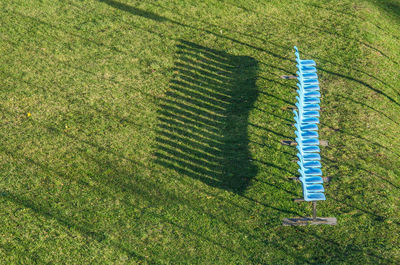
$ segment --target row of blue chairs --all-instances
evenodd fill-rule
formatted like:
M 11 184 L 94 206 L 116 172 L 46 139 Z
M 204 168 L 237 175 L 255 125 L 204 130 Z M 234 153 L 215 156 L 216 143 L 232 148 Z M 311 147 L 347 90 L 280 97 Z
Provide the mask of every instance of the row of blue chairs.
M 295 118 L 295 131 L 298 153 L 297 153 L 300 177 L 299 178 L 302 184 L 304 201 L 316 201 L 325 200 L 321 166 L 321 161 L 319 143 L 318 128 L 320 112 L 320 97 L 321 97 L 315 60 L 302 60 L 296 46 L 294 46 L 297 65 L 297 77 L 298 81 L 297 86 L 297 100 L 296 104 L 297 110 L 294 110 Z

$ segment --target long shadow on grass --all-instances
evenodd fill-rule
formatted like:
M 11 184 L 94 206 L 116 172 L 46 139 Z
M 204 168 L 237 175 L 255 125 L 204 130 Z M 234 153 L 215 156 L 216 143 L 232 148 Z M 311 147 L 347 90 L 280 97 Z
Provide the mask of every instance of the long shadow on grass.
M 248 43 L 207 29 L 194 27 L 194 26 L 164 17 L 151 12 L 147 11 L 112 0 L 97 0 L 103 2 L 114 8 L 124 11 L 136 16 L 141 16 L 159 22 L 169 22 L 178 26 L 188 28 L 194 31 L 202 31 L 200 32 L 211 34 L 218 38 L 222 38 L 233 42 L 268 54 L 278 59 L 286 61 L 291 61 L 292 59 L 266 49 L 256 46 L 252 43 Z M 400 107 L 400 102 L 395 98 L 394 98 L 387 93 L 367 83 L 361 79 L 328 70 L 328 69 L 319 67 L 320 70 L 327 73 L 356 82 L 383 96 Z M 381 54 L 393 63 L 399 66 L 398 62 L 393 60 L 382 51 L 365 42 L 355 39 L 354 40 Z M 349 37 L 336 32 L 332 32 L 328 29 L 314 28 L 320 32 L 343 38 L 353 39 Z M 356 69 L 356 71 L 360 72 L 377 80 L 384 84 L 385 86 L 389 86 L 386 82 L 360 69 Z M 341 65 L 334 62 L 314 56 L 314 58 L 336 65 Z M 249 12 L 256 12 L 237 5 L 233 5 Z M 269 42 L 271 44 L 280 49 L 285 48 L 280 45 Z M 397 10 L 398 6 L 394 3 L 388 6 Z M 208 26 L 216 26 L 203 21 L 200 21 Z M 391 87 L 398 96 L 399 94 L 395 88 Z M 159 7 L 164 7 L 156 4 L 152 4 Z M 285 70 L 278 67 L 273 67 L 281 70 Z M 151 33 L 155 33 L 157 32 L 149 31 Z M 287 49 L 292 47 L 286 47 Z
M 375 1 L 370 0 L 370 2 L 377 6 L 383 11 L 385 12 L 399 24 L 400 24 L 400 4 L 399 2 L 395 0 Z
M 238 44 L 243 45 L 256 50 L 267 53 L 272 56 L 279 59 L 285 60 L 289 60 L 291 59 L 279 54 L 272 52 L 261 47 L 256 46 L 251 43 L 245 42 L 231 37 L 220 33 L 214 32 L 208 29 L 209 25 L 201 28 L 197 27 L 175 20 L 162 16 L 152 12 L 148 11 L 112 0 L 98 0 L 99 2 L 103 2 L 114 8 L 122 11 L 127 12 L 135 16 L 139 16 L 153 20 L 157 22 L 167 22 L 196 31 L 201 31 L 199 32 L 210 34 L 216 37 L 228 40 Z M 148 29 L 140 28 L 149 32 L 155 34 L 165 37 L 167 37 L 162 34 L 164 33 L 156 32 Z M 161 6 L 153 4 L 153 5 L 161 7 Z M 176 10 L 173 11 L 176 13 Z
M 248 149 L 249 141 L 247 131 L 249 113 L 258 95 L 255 79 L 257 68 L 257 60 L 247 56 L 234 56 L 222 51 L 218 51 L 182 40 L 178 46 L 178 57 L 175 64 L 174 76 L 170 83 L 170 88 L 162 102 L 158 115 L 159 122 L 157 132 L 156 163 L 185 175 L 202 181 L 213 186 L 233 191 L 240 194 L 245 190 L 251 180 L 257 173 L 257 167 L 252 164 L 250 153 Z
M 152 12 L 137 8 L 133 6 L 122 3 L 117 1 L 109 0 L 99 0 L 97 1 L 105 3 L 114 8 L 130 13 L 134 15 L 141 16 L 158 22 L 162 22 L 169 21 L 174 22 L 169 19 Z
M 110 6 L 132 14 L 132 15 L 141 16 L 159 22 L 169 22 L 178 26 L 186 27 L 196 31 L 213 35 L 218 38 L 222 38 L 231 41 L 236 44 L 243 45 L 258 51 L 264 52 L 276 58 L 286 61 L 292 61 L 292 59 L 271 51 L 253 45 L 212 31 L 198 28 L 158 15 L 152 12 L 147 11 L 114 1 L 110 0 L 99 0 L 100 2 L 104 2 Z M 123 51 L 111 46 L 106 45 L 101 42 L 97 42 L 86 38 L 78 34 L 64 30 L 60 27 L 33 17 L 22 14 L 16 11 L 11 11 L 15 14 L 22 17 L 68 33 L 73 36 L 96 45 L 107 48 L 115 52 L 123 53 L 130 56 L 127 52 Z M 328 70 L 327 69 L 319 68 L 321 71 L 352 81 L 356 82 L 380 94 L 399 106 L 400 104 L 397 100 L 386 93 L 359 79 L 355 78 Z M 163 33 L 151 30 L 147 28 L 140 27 L 136 25 L 132 25 L 132 26 L 163 38 L 167 38 L 175 40 L 175 38 L 167 36 Z M 386 82 L 358 69 L 354 69 L 377 80 L 387 86 L 389 86 Z M 290 74 L 294 74 L 287 70 L 273 65 L 266 65 Z M 322 61 L 328 62 L 335 65 L 341 65 L 321 58 L 314 57 Z M 292 47 L 282 47 L 279 45 L 271 43 L 276 47 L 287 49 Z M 400 94 L 396 91 L 397 94 Z
M 97 0 L 107 4 L 112 7 L 136 16 L 139 16 L 151 19 L 157 22 L 169 22 L 176 25 L 192 29 L 194 31 L 201 31 L 199 32 L 210 34 L 216 37 L 231 41 L 234 43 L 248 47 L 258 51 L 267 53 L 269 55 L 284 61 L 292 61 L 292 59 L 281 55 L 277 53 L 234 38 L 202 28 L 199 28 L 189 25 L 158 15 L 155 13 L 144 10 L 111 0 Z M 75 33 L 66 31 L 60 27 L 33 17 L 25 15 L 16 11 L 10 11 L 17 15 L 37 22 L 65 32 L 75 37 L 80 38 L 86 41 L 109 49 L 116 52 L 127 53 L 111 46 L 108 46 L 101 42 L 97 42 Z M 358 78 L 356 78 L 331 71 L 320 67 L 319 70 L 336 76 L 356 82 L 380 94 L 399 106 L 400 104 L 397 100 L 386 93 L 374 87 Z M 175 38 L 167 36 L 162 32 L 153 31 L 153 30 L 135 25 L 132 26 L 163 38 L 167 38 L 175 40 Z M 379 81 L 386 86 L 390 86 L 384 81 L 364 71 L 357 69 L 353 69 Z M 287 70 L 277 66 L 267 65 L 270 67 L 292 74 L 294 74 Z M 314 56 L 314 58 L 336 65 L 340 66 L 340 64 Z M 277 44 L 270 43 L 284 50 L 292 47 L 283 47 Z M 387 55 L 373 47 L 370 48 L 375 50 L 390 59 Z M 368 44 L 362 43 L 369 47 L 371 46 Z M 245 11 L 249 11 L 248 9 L 244 9 Z M 340 35 L 338 37 L 346 37 Z M 395 92 L 399 95 L 396 89 Z M 336 33 L 333 33 L 336 37 Z M 397 64 L 399 62 L 393 62 Z

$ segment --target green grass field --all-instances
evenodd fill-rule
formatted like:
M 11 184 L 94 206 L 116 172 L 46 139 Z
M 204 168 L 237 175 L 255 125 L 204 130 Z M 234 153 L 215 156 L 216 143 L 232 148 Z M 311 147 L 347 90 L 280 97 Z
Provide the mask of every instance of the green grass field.
M 291 1 L 217 0 L 196 1 L 70 0 L 2 0 L 0 4 L 0 216 L 0 264 L 400 264 L 400 77 L 400 0 Z M 282 218 L 311 215 L 310 203 L 295 204 L 292 199 L 302 197 L 301 185 L 287 180 L 296 175 L 295 147 L 281 145 L 280 140 L 294 138 L 293 117 L 290 108 L 295 102 L 295 80 L 283 80 L 279 76 L 296 74 L 293 45 L 298 45 L 302 56 L 317 61 L 322 92 L 320 138 L 330 143 L 321 150 L 324 175 L 333 179 L 325 185 L 327 200 L 319 204 L 318 215 L 338 217 L 338 226 L 283 227 Z

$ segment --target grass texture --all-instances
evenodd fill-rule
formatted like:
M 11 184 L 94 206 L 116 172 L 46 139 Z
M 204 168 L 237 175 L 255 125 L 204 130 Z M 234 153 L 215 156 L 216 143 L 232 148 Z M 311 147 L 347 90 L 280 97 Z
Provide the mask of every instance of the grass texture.
M 0 4 L 0 168 L 0 261 L 4 264 L 400 264 L 400 158 L 400 45 L 400 2 L 395 0 L 375 1 L 302 1 L 208 0 L 204 1 L 52 0 L 2 0 Z M 318 204 L 318 215 L 338 217 L 338 226 L 282 227 L 282 218 L 311 215 L 311 206 L 307 203 L 296 204 L 291 200 L 301 196 L 300 184 L 286 180 L 296 175 L 295 148 L 281 145 L 280 140 L 294 138 L 292 107 L 295 101 L 295 80 L 283 80 L 279 76 L 295 74 L 293 45 L 298 46 L 304 58 L 316 60 L 322 92 L 320 138 L 330 143 L 321 151 L 324 176 L 332 177 L 330 183 L 325 185 L 327 200 Z

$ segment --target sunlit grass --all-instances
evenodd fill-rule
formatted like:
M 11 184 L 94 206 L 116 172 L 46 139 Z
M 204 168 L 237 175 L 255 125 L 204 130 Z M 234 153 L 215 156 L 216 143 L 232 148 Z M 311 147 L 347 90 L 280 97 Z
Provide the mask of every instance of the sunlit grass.
M 129 1 L 125 0 L 57 1 L 1 1 L 0 30 L 0 137 L 0 201 L 2 205 L 0 255 L 4 264 L 115 264 L 154 263 L 181 264 L 326 264 L 396 264 L 399 260 L 399 228 L 400 118 L 399 66 L 400 62 L 398 1 L 268 1 Z M 295 81 L 279 79 L 295 72 L 293 45 L 299 46 L 301 54 L 317 62 L 322 91 L 320 137 L 330 145 L 322 148 L 323 172 L 333 180 L 325 185 L 327 200 L 318 205 L 319 216 L 336 216 L 339 224 L 334 227 L 282 227 L 282 218 L 310 215 L 310 204 L 295 204 L 291 199 L 301 197 L 301 186 L 287 179 L 296 175 L 295 152 L 293 147 L 280 145 L 280 140 L 294 138 L 293 117 L 289 107 L 295 102 Z

